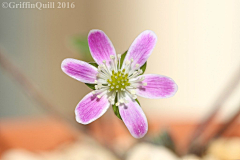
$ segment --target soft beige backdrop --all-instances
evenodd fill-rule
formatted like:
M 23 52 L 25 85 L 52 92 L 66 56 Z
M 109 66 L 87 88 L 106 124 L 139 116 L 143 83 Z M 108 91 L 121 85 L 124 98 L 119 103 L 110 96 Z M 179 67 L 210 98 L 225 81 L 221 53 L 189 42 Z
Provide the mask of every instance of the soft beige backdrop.
M 214 101 L 227 84 L 240 65 L 240 1 L 236 0 L 222 1 L 202 1 L 194 0 L 172 1 L 162 0 L 142 1 L 113 1 L 109 0 L 93 1 L 75 1 L 75 9 L 44 9 L 40 11 L 36 9 L 6 9 L 0 8 L 0 35 L 0 43 L 14 63 L 30 77 L 40 89 L 61 111 L 74 117 L 74 108 L 84 95 L 90 91 L 85 85 L 68 77 L 61 71 L 60 66 L 62 59 L 69 57 L 82 59 L 69 43 L 69 39 L 76 34 L 86 34 L 92 29 L 101 29 L 110 37 L 118 53 L 124 53 L 138 34 L 147 29 L 153 30 L 158 35 L 158 42 L 148 62 L 148 67 L 146 73 L 162 74 L 174 78 L 180 89 L 174 97 L 167 99 L 154 100 L 139 98 L 143 108 L 148 117 L 153 116 L 174 120 L 198 120 L 209 112 Z M 19 86 L 0 69 L 0 96 L 1 116 L 34 115 L 42 113 L 36 104 L 23 95 Z M 240 85 L 225 105 L 222 116 L 224 118 L 235 111 L 239 104 Z

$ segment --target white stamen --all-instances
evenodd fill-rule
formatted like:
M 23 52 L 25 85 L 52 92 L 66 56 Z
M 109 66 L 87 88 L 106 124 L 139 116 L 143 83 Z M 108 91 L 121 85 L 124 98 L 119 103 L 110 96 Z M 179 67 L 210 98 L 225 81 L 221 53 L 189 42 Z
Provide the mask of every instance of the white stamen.
M 127 103 L 129 102 L 126 98 L 126 96 L 128 96 L 132 99 L 136 99 L 137 97 L 136 93 L 136 89 L 142 86 L 146 86 L 147 84 L 148 83 L 142 81 L 146 78 L 144 76 L 140 76 L 143 72 L 139 67 L 141 66 L 140 65 L 134 63 L 134 59 L 132 58 L 125 61 L 123 66 L 120 69 L 121 58 L 121 54 L 116 54 L 118 55 L 110 55 L 110 61 L 103 60 L 101 64 L 98 66 L 98 70 L 97 79 L 93 82 L 97 85 L 94 86 L 96 90 L 92 91 L 92 94 L 96 95 L 97 98 L 100 98 L 105 95 L 110 103 L 113 105 L 114 103 L 117 107 L 123 103 Z M 114 75 L 114 79 L 116 79 L 113 84 L 112 77 L 113 73 L 112 75 L 113 70 L 115 72 Z M 122 71 L 124 70 L 125 72 Z
M 131 68 L 133 69 L 129 71 L 129 75 L 130 75 L 141 66 L 138 64 L 136 64 L 134 68 Z
M 110 55 L 111 60 L 112 59 L 115 59 L 115 56 L 114 55 Z
M 131 61 L 127 60 L 125 64 L 126 64 L 125 69 L 125 73 L 130 73 L 131 71 L 131 67 L 133 60 L 133 58 L 131 58 Z
M 135 90 L 131 90 L 131 94 L 134 95 L 136 94 L 136 91 Z
M 118 71 L 120 68 L 120 66 L 121 54 L 119 54 L 117 55 L 118 59 Z
M 127 95 L 133 99 L 136 99 L 138 97 L 136 95 L 132 95 L 129 91 L 128 89 L 127 92 L 124 93 L 129 94 Z
M 98 85 L 98 88 L 102 88 L 103 86 L 100 82 Z
M 105 88 L 101 89 L 92 91 L 92 94 L 96 95 L 94 94 L 100 94 L 104 92 L 105 93 L 107 89 L 108 88 Z
M 138 70 L 133 73 L 133 74 L 129 76 L 130 80 L 132 78 L 134 78 L 140 75 L 143 71 L 140 69 L 138 69 Z
M 119 101 L 120 103 L 124 103 L 124 99 L 120 99 Z
M 106 66 L 106 62 L 105 64 L 102 64 L 98 66 L 98 69 L 99 73 L 103 74 L 106 78 L 110 78 L 111 76 L 110 72 L 109 71 Z
M 119 60 L 121 59 L 121 54 L 119 54 L 117 55 Z
M 98 93 L 97 98 L 101 99 L 100 98 L 105 94 L 106 94 L 107 90 L 102 91 L 99 95 Z
M 111 62 L 112 71 L 113 69 L 116 73 L 118 69 L 117 68 L 117 62 L 115 60 L 115 56 L 111 55 L 110 56 L 112 63 Z

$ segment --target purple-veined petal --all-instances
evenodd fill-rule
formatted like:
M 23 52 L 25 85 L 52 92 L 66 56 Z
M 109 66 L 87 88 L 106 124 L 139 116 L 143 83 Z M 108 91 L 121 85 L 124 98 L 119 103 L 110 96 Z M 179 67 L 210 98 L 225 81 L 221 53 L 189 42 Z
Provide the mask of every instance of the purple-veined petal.
M 92 56 L 96 63 L 100 65 L 101 64 L 102 64 L 105 59 L 107 65 L 110 66 L 111 59 L 110 56 L 111 55 L 115 56 L 116 59 L 116 54 L 115 49 L 112 43 L 108 37 L 103 31 L 94 29 L 89 32 L 88 39 L 89 48 Z
M 97 69 L 97 68 L 83 61 L 78 60 L 70 58 L 66 58 L 68 59 L 64 59 L 61 65 L 61 67 L 64 73 L 65 73 L 71 77 L 75 79 L 84 83 L 89 83 L 94 84 L 97 77 L 98 70 Z
M 126 98 L 129 102 L 125 104 L 120 104 L 119 108 L 119 112 L 123 121 L 128 129 L 132 136 L 136 138 L 141 138 L 147 133 L 148 129 L 148 123 L 145 115 L 143 111 L 139 105 L 135 100 L 133 100 L 128 96 L 126 96 Z
M 135 65 L 138 64 L 140 68 L 147 60 L 152 52 L 157 41 L 157 37 L 155 33 L 153 31 L 147 30 L 143 32 L 133 41 L 133 42 L 130 47 L 125 58 L 124 62 L 123 63 L 123 67 L 128 59 L 130 62 L 132 58 L 133 59 L 132 68 L 135 68 Z
M 92 94 L 91 92 L 85 96 L 78 104 L 75 109 L 76 121 L 82 124 L 88 124 L 92 122 L 100 117 L 106 112 L 110 105 L 110 104 L 107 98 L 107 95 L 103 95 L 101 98 L 97 98 L 97 96 Z
M 138 77 L 140 77 L 144 76 L 145 77 L 144 81 L 141 82 L 143 83 L 147 83 L 147 85 L 146 86 L 142 86 L 138 88 L 137 87 L 136 94 L 142 97 L 155 99 L 162 98 L 167 98 L 172 96 L 177 92 L 178 88 L 177 84 L 170 78 L 165 76 L 153 74 L 145 74 L 141 76 Z

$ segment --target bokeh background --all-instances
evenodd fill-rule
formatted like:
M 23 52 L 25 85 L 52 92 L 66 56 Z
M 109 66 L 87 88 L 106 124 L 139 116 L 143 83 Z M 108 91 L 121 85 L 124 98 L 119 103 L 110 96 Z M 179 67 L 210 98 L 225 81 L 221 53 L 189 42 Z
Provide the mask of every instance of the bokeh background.
M 85 60 L 90 60 L 87 56 L 77 48 L 73 42 L 75 37 L 85 37 L 91 29 L 101 29 L 108 35 L 116 49 L 117 53 L 122 53 L 126 51 L 138 34 L 147 29 L 154 31 L 158 37 L 158 42 L 148 61 L 146 73 L 162 74 L 172 78 L 178 85 L 179 90 L 173 98 L 155 100 L 138 98 L 150 124 L 150 131 L 146 139 L 161 132 L 162 128 L 169 128 L 174 139 L 181 144 L 185 144 L 187 140 L 181 137 L 180 133 L 184 133 L 189 124 L 196 125 L 200 123 L 210 115 L 219 101 L 225 98 L 225 93 L 229 89 L 239 71 L 240 63 L 240 1 L 236 0 L 225 1 L 205 0 L 201 1 L 193 0 L 171 1 L 164 0 L 138 1 L 112 1 L 108 0 L 94 1 L 73 0 L 67 1 L 60 0 L 55 2 L 74 2 L 76 8 L 60 9 L 12 9 L 0 7 L 0 42 L 1 52 L 8 60 L 12 64 L 32 82 L 39 92 L 54 106 L 56 110 L 74 122 L 74 110 L 76 105 L 90 90 L 87 86 L 67 76 L 62 72 L 60 67 L 62 60 L 68 57 Z M 68 124 L 62 123 L 54 118 L 44 107 L 25 92 L 23 87 L 4 68 L 0 66 L 0 133 L 12 140 L 11 134 L 15 133 L 26 138 L 33 136 L 29 132 L 38 133 L 37 124 L 45 136 L 41 141 L 46 141 L 40 148 L 45 152 L 51 151 L 68 140 L 75 142 L 75 132 L 68 128 Z M 89 131 L 104 145 L 109 141 L 111 149 L 122 148 L 118 152 L 126 158 L 126 153 L 137 141 L 130 137 L 122 122 L 116 117 L 110 108 L 107 114 L 89 126 L 81 126 L 81 124 L 73 124 Z M 240 84 L 236 83 L 221 105 L 221 109 L 215 119 L 215 123 L 224 123 L 233 117 L 238 112 L 240 104 Z M 11 149 L 20 148 L 34 150 L 33 144 L 38 145 L 33 140 L 28 140 L 28 147 L 15 144 L 9 145 L 2 150 L 2 155 Z M 51 148 L 46 147 L 48 127 L 58 139 L 55 144 L 54 136 L 48 139 L 52 142 Z M 35 0 L 30 2 L 40 2 L 47 3 L 48 1 Z M 4 156 L 6 160 L 11 160 L 11 156 Z M 171 129 L 172 124 L 176 124 L 179 126 Z M 109 133 L 112 139 L 105 139 Z M 17 3 L 24 1 L 10 0 Z M 105 133 L 100 132 L 105 126 Z M 187 130 L 185 135 L 191 134 Z M 87 140 L 86 145 L 91 144 Z M 17 150 L 15 154 L 21 154 Z

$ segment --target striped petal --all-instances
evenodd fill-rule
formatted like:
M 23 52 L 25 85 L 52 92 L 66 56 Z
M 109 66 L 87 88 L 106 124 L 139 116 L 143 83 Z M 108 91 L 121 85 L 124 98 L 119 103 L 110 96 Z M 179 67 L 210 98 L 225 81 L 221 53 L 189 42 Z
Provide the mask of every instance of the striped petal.
M 122 119 L 132 136 L 136 138 L 141 138 L 147 133 L 148 129 L 148 125 L 146 117 L 143 111 L 139 105 L 136 101 L 131 99 L 130 97 L 126 96 L 126 98 L 129 102 L 125 104 L 121 104 L 119 107 L 119 111 Z
M 140 77 L 144 76 L 145 77 L 144 81 L 141 82 L 143 83 L 147 83 L 147 85 L 146 86 L 142 86 L 136 90 L 136 94 L 142 97 L 154 99 L 163 98 L 168 98 L 172 96 L 177 92 L 178 88 L 177 84 L 170 78 L 165 76 L 153 74 L 146 74 L 144 75 L 138 77 Z
M 94 84 L 96 79 L 97 79 L 97 75 L 98 71 L 97 68 L 83 61 L 78 60 L 70 58 L 68 58 L 62 61 L 61 67 L 64 73 L 65 73 L 71 77 L 75 79 L 84 83 L 89 83 Z
M 80 101 L 75 109 L 76 121 L 82 124 L 88 124 L 92 122 L 100 117 L 106 112 L 110 105 L 110 104 L 107 98 L 107 95 L 102 96 L 100 99 L 96 97 L 97 96 L 92 94 L 92 93 L 89 93 Z
M 152 52 L 157 41 L 157 37 L 153 31 L 147 30 L 143 32 L 134 40 L 134 41 L 130 47 L 125 58 L 123 65 L 124 66 L 127 60 L 130 61 L 133 59 L 132 68 L 135 68 L 135 65 L 138 64 L 139 64 L 139 68 L 140 67 L 145 63 Z
M 112 43 L 105 33 L 103 31 L 94 29 L 96 30 L 90 30 L 88 37 L 88 42 L 90 51 L 93 58 L 98 65 L 102 64 L 104 60 L 108 63 L 105 63 L 109 66 L 110 66 L 111 58 L 110 60 L 110 55 L 114 55 L 116 59 L 116 53 L 114 47 Z

